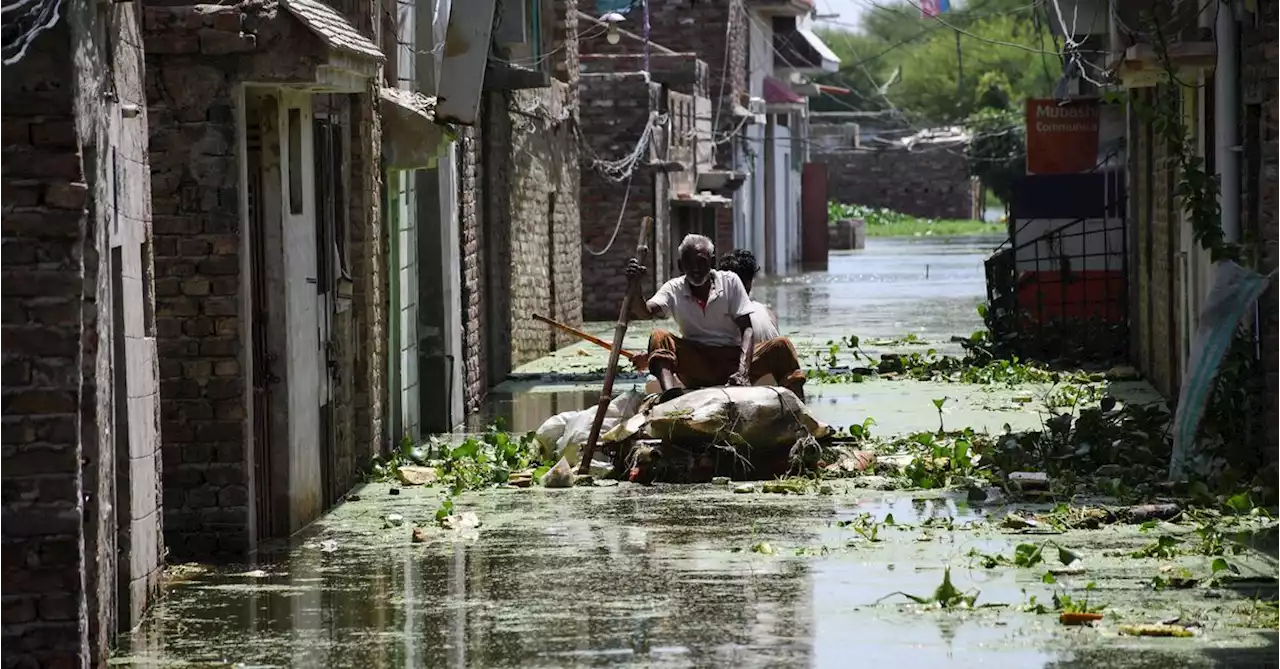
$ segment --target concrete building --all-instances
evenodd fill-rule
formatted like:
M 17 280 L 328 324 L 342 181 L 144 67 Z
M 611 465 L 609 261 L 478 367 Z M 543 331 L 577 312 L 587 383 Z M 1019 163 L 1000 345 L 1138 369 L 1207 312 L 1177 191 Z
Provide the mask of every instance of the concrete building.
M 3 93 L 3 366 L 3 642 L 5 666 L 104 666 L 111 641 L 137 624 L 158 589 L 162 565 L 159 426 L 151 201 L 148 195 L 148 114 L 143 93 L 140 7 L 136 5 L 75 2 L 5 5 Z
M 751 249 L 760 260 L 765 274 L 784 274 L 799 266 L 801 247 L 801 175 L 810 155 L 808 96 L 819 95 L 819 88 L 805 77 L 838 70 L 840 61 L 811 29 L 811 15 L 816 9 L 810 0 L 759 0 L 747 3 L 748 35 L 748 92 L 754 123 L 744 127 L 737 162 L 751 175 L 737 198 L 735 234 L 739 246 Z

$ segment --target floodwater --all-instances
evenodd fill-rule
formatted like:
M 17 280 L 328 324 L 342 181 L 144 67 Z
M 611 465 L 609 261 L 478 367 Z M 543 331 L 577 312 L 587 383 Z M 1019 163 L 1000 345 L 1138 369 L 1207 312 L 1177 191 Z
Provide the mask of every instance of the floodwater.
M 922 339 L 945 340 L 954 335 L 966 336 L 983 326 L 976 307 L 986 299 L 984 261 L 1002 238 L 985 236 L 956 238 L 869 238 L 865 250 L 831 252 L 827 271 L 762 280 L 753 289 L 753 297 L 775 308 L 783 334 L 798 334 L 816 339 L 856 335 L 862 338 L 893 337 L 914 334 Z
M 983 326 L 976 307 L 985 300 L 984 260 L 1001 241 L 1001 237 L 983 236 L 951 238 L 869 238 L 865 250 L 832 252 L 827 271 L 758 279 L 752 297 L 771 306 L 778 316 L 781 333 L 790 337 L 804 357 L 825 347 L 825 342 L 858 335 L 864 350 L 873 355 L 879 350 L 872 341 L 913 335 L 940 352 L 959 353 L 959 347 L 949 343 L 950 336 L 967 336 Z M 583 342 L 516 369 L 512 380 L 491 391 L 482 422 L 500 418 L 509 429 L 524 431 L 535 429 L 549 415 L 595 405 L 608 351 Z M 654 322 L 633 322 L 624 343 L 626 350 L 643 351 Z M 607 340 L 612 338 L 614 323 L 592 323 L 583 329 Z M 619 392 L 644 381 L 638 376 L 623 376 L 616 385 Z M 834 389 L 824 390 L 829 399 L 841 394 Z M 846 424 L 841 415 L 832 422 Z
M 409 487 L 393 497 L 387 484 L 371 484 L 296 538 L 291 547 L 256 564 L 216 567 L 174 582 L 142 628 L 128 641 L 114 664 L 132 666 L 346 667 L 847 667 L 889 662 L 903 669 L 945 667 L 1173 667 L 1262 666 L 1275 658 L 1275 634 L 1218 624 L 1196 640 L 1125 640 L 1110 630 L 1061 628 L 1054 617 L 1020 610 L 1029 595 L 1052 597 L 1039 569 L 976 568 L 968 551 L 1009 554 L 1021 537 L 1002 533 L 986 520 L 1001 518 L 1007 509 L 971 506 L 963 496 L 871 492 L 841 487 L 832 495 L 735 494 L 728 486 L 640 486 L 625 483 L 609 488 L 498 490 L 458 497 L 459 509 L 475 512 L 483 524 L 470 535 L 433 528 L 441 490 Z M 1150 539 L 1131 530 L 1054 538 L 1083 552 L 1099 591 L 1122 621 L 1175 614 L 1203 604 L 1200 595 L 1144 595 L 1133 589 L 1141 575 L 1097 558 L 1104 548 L 1140 546 Z M 976 611 L 944 611 L 918 606 L 894 592 L 928 596 L 950 566 L 953 586 L 978 596 Z M 875 543 L 838 523 L 863 514 L 881 523 Z M 392 512 L 404 515 L 404 525 L 388 527 L 381 519 Z M 428 528 L 425 543 L 410 543 L 413 526 Z M 1162 596 L 1134 611 L 1129 601 Z M 1239 600 L 1219 600 L 1215 606 L 1239 605 Z
M 1037 539 L 1003 533 L 994 525 L 1009 509 L 970 505 L 966 495 L 872 492 L 838 481 L 832 495 L 737 494 L 724 485 L 499 489 L 457 497 L 457 512 L 475 513 L 482 525 L 462 534 L 435 528 L 443 490 L 370 484 L 285 545 L 263 551 L 256 563 L 176 571 L 163 599 L 111 663 L 122 666 L 351 667 L 866 667 L 890 664 L 899 669 L 995 666 L 1023 669 L 1275 667 L 1277 636 L 1240 612 L 1246 601 L 1228 592 L 1210 600 L 1205 590 L 1153 592 L 1143 586 L 1160 567 L 1156 562 L 1106 559 L 1106 551 L 1131 552 L 1151 540 L 1130 527 L 1052 537 L 1080 552 L 1110 617 L 1097 628 L 1063 628 L 1054 615 L 1036 615 L 1021 608 L 1031 595 L 1047 601 L 1054 591 L 1040 580 L 1044 569 L 980 569 L 968 552 L 1011 554 L 1014 544 Z M 826 339 L 856 334 L 866 339 L 914 333 L 928 341 L 967 334 L 981 325 L 973 307 L 983 298 L 982 261 L 992 241 L 871 240 L 866 251 L 832 255 L 830 271 L 762 281 L 757 298 L 772 304 L 801 349 L 820 347 Z M 878 433 L 937 428 L 938 415 L 929 398 L 951 393 L 944 419 L 950 427 L 1039 421 L 1035 408 L 999 393 L 907 381 L 813 386 L 811 407 L 818 417 L 842 425 L 873 414 Z M 555 385 L 532 380 L 538 374 L 599 369 L 605 352 L 581 344 L 524 368 L 525 381 L 510 382 L 494 393 L 490 412 L 517 430 L 532 429 L 550 414 L 593 405 L 600 382 Z M 1118 635 L 1115 622 L 1149 622 L 1175 616 L 1198 616 L 1210 621 L 1197 639 L 1134 639 Z M 977 610 L 947 611 L 917 605 L 895 592 L 926 596 L 937 588 L 948 566 L 954 587 L 977 595 Z M 875 542 L 839 524 L 862 514 L 882 523 Z M 1275 575 L 1275 562 L 1252 565 L 1238 557 L 1245 572 Z M 626 345 L 643 348 L 648 329 L 634 328 Z M 426 529 L 426 542 L 410 542 L 413 527 Z M 1185 566 L 1202 574 L 1209 568 L 1199 557 Z M 403 524 L 384 521 L 390 513 L 403 516 Z M 1079 595 L 1084 582 L 1067 584 Z M 638 382 L 627 377 L 617 391 Z

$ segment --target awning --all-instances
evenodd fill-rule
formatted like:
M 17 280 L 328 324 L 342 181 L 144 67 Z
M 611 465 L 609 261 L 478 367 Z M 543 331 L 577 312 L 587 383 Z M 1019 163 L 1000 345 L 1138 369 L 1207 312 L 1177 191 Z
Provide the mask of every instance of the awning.
M 775 48 L 774 64 L 777 69 L 789 69 L 802 72 L 837 72 L 841 61 L 838 56 L 809 28 L 798 28 L 776 31 L 774 36 Z
M 765 76 L 763 83 L 763 92 L 766 103 L 771 104 L 805 104 L 806 98 L 794 92 L 783 82 L 773 77 Z
M 288 13 L 319 38 L 328 49 L 325 60 L 316 66 L 316 83 L 325 89 L 334 92 L 358 93 L 367 90 L 368 80 L 379 76 L 379 69 L 386 57 L 374 42 L 360 33 L 349 21 L 333 8 L 318 0 L 280 0 L 280 5 Z
M 720 207 L 731 207 L 733 203 L 733 199 L 705 192 L 703 193 L 680 193 L 670 199 L 671 206 L 698 207 L 700 208 L 709 206 Z
M 444 147 L 451 138 L 447 128 L 436 123 L 434 113 L 436 100 L 415 92 L 394 88 L 382 88 L 380 94 L 380 110 L 382 114 L 383 156 L 385 166 L 390 169 L 424 169 L 434 167 Z

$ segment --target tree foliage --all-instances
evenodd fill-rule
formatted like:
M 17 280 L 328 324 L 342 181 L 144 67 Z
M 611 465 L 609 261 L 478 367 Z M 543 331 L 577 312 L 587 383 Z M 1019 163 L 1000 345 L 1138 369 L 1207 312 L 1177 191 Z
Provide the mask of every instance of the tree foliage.
M 876 6 L 863 15 L 858 30 L 825 30 L 823 38 L 842 60 L 840 71 L 822 77 L 821 82 L 850 89 L 851 94 L 818 98 L 810 104 L 815 111 L 884 111 L 906 129 L 966 124 L 975 138 L 967 150 L 972 170 L 995 195 L 1006 202 L 1013 179 L 1025 172 L 1025 141 L 1022 116 L 1024 99 L 1050 95 L 1062 68 L 1041 6 L 1029 0 L 971 0 L 938 20 L 921 17 L 919 7 L 901 0 Z M 962 61 L 957 63 L 957 33 Z
M 1047 29 L 1036 15 L 1036 6 L 1027 0 L 972 0 L 962 9 L 944 15 L 943 21 L 970 34 L 960 34 L 961 63 L 957 63 L 956 31 L 937 20 L 921 18 L 918 8 L 906 2 L 877 6 L 863 15 L 859 30 L 825 30 L 824 39 L 842 60 L 840 71 L 825 76 L 821 82 L 851 89 L 852 94 L 814 101 L 813 108 L 819 111 L 899 109 L 913 125 L 935 125 L 959 122 L 979 109 L 978 101 L 972 94 L 985 74 L 1000 73 L 1007 82 L 1011 100 L 1019 103 L 1025 98 L 1049 93 L 1062 69 Z M 878 89 L 893 79 L 896 70 L 901 77 L 881 94 Z

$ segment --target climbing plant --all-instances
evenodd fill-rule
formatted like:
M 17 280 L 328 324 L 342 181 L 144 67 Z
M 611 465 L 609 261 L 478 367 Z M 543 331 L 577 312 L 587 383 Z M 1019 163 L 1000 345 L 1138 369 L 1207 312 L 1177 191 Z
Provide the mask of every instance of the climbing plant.
M 1188 218 L 1195 243 L 1208 252 L 1213 262 L 1230 261 L 1252 265 L 1244 258 L 1247 247 L 1224 239 L 1219 201 L 1220 185 L 1217 176 L 1208 172 L 1204 159 L 1198 155 L 1192 129 L 1187 127 L 1182 107 L 1184 89 L 1192 85 L 1182 81 L 1169 53 L 1169 43 L 1164 29 L 1151 13 L 1145 17 L 1154 50 L 1168 83 L 1157 86 L 1151 100 L 1133 100 L 1134 109 L 1151 127 L 1168 152 L 1169 167 L 1176 171 L 1174 194 Z M 1258 475 L 1253 479 L 1264 484 L 1274 497 L 1274 471 L 1260 472 L 1265 450 L 1267 410 L 1264 377 L 1257 359 L 1257 345 L 1252 327 L 1238 328 L 1222 363 L 1207 405 L 1200 431 L 1200 437 L 1207 437 L 1221 466 L 1216 472 L 1208 472 L 1218 485 L 1227 487 L 1250 483 L 1247 471 Z

